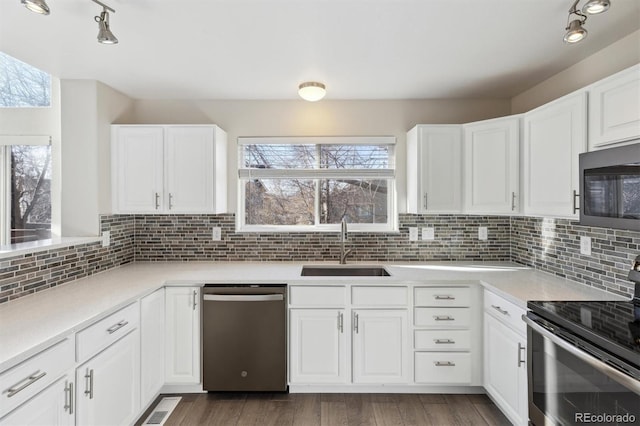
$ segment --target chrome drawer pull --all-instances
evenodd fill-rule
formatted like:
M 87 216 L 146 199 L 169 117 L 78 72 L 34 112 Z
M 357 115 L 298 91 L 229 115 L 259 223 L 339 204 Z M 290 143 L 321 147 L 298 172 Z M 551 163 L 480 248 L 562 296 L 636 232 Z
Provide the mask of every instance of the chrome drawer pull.
M 436 295 L 434 296 L 436 300 L 455 300 L 455 297 L 448 295 Z
M 359 333 L 359 316 L 356 312 L 354 315 L 354 330 L 356 334 Z
M 34 383 L 46 375 L 46 372 L 40 373 L 40 370 L 33 373 L 26 378 L 20 381 L 7 390 L 7 397 L 10 398 Z M 24 382 L 27 382 L 21 385 L 19 385 Z
M 89 399 L 93 399 L 93 373 L 94 373 L 93 369 L 87 369 L 87 373 L 84 375 L 85 379 L 88 379 L 88 385 L 86 382 L 86 388 L 84 392 L 84 394 L 89 396 Z
M 436 321 L 452 321 L 456 319 L 450 316 L 437 316 L 437 315 L 433 317 L 435 320 Z
M 519 367 L 523 364 L 525 364 L 525 360 L 523 359 L 521 359 L 521 353 L 527 348 L 520 343 L 518 343 L 518 367 Z M 526 351 L 525 354 L 526 356 Z
M 128 325 L 128 321 L 124 320 L 121 320 L 121 321 L 111 327 L 107 329 L 108 334 L 112 334 L 120 329 L 125 326 Z
M 455 342 L 454 340 L 448 339 L 434 339 L 434 342 L 437 344 L 454 344 Z
M 343 314 L 342 312 L 338 312 L 338 329 L 342 334 L 344 331 L 343 327 L 344 323 Z
M 455 366 L 455 363 L 448 361 L 444 362 L 440 361 L 436 361 L 435 364 L 435 366 L 439 367 L 446 366 Z
M 508 315 L 510 313 L 506 310 L 504 310 L 500 308 L 501 307 L 494 305 L 490 305 L 499 312 L 504 315 Z
M 74 396 L 73 389 L 73 382 L 69 382 L 67 387 L 66 385 L 64 389 L 65 393 L 65 401 L 64 410 L 68 410 L 69 414 L 73 414 L 74 407 L 73 406 L 73 401 Z M 67 401 L 67 394 L 68 396 L 68 403 Z

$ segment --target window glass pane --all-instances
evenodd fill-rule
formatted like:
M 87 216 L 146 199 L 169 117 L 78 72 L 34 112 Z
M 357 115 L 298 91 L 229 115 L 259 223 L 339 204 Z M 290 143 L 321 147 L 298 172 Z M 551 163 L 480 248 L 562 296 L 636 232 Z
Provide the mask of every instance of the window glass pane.
M 369 224 L 380 223 L 387 223 L 388 217 L 387 203 L 388 197 L 388 187 L 389 181 L 385 180 L 341 179 L 329 179 L 320 181 L 321 202 L 320 207 L 320 224 L 332 224 L 339 223 L 344 215 L 348 223 L 365 223 Z
M 389 147 L 382 145 L 320 145 L 320 157 L 321 161 L 320 168 L 339 169 L 380 169 L 389 167 Z
M 51 78 L 49 74 L 16 59 L 4 53 L 0 52 L 0 107 L 45 107 L 50 106 Z
M 16 243 L 50 238 L 51 220 L 51 151 L 50 146 L 37 146 L 29 145 L 21 146 L 13 145 L 11 149 L 11 243 Z
M 316 159 L 316 145 L 273 144 L 266 144 L 262 145 L 244 145 L 244 167 L 248 168 L 269 169 L 298 169 L 305 168 L 310 169 L 315 167 Z
M 314 225 L 314 204 L 315 184 L 313 180 L 293 179 L 257 179 L 246 182 L 245 187 L 245 221 L 247 225 Z

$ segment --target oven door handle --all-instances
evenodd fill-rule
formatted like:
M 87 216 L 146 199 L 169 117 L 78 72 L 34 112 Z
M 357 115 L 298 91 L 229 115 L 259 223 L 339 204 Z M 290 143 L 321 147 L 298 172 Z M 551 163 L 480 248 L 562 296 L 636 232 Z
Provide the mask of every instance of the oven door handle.
M 604 362 L 599 360 L 593 356 L 579 349 L 575 346 L 547 330 L 529 318 L 524 314 L 522 318 L 524 322 L 536 332 L 548 339 L 553 343 L 575 356 L 600 372 L 606 375 L 631 390 L 640 396 L 640 381 L 637 380 L 610 366 Z

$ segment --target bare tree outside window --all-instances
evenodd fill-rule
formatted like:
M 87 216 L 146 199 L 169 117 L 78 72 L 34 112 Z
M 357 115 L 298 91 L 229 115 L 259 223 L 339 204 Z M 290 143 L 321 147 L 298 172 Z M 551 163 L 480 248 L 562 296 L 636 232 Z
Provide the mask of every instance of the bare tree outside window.
M 50 107 L 51 85 L 51 75 L 16 59 L 0 51 L 0 107 Z

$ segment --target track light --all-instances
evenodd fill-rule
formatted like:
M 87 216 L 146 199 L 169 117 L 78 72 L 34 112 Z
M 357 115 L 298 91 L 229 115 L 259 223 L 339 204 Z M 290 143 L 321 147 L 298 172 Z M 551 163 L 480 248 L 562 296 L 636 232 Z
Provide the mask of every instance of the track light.
M 109 22 L 109 18 L 108 7 L 103 5 L 103 10 L 99 16 L 93 17 L 99 26 L 99 31 L 97 37 L 98 42 L 102 44 L 117 44 L 118 40 L 113 34 L 110 29 Z M 114 13 L 113 9 L 111 9 Z
M 50 10 L 45 0 L 21 0 L 21 4 L 31 11 L 39 14 L 48 15 L 50 14 Z
M 582 11 L 585 13 L 591 15 L 602 13 L 609 9 L 610 5 L 610 0 L 590 0 L 583 6 Z
M 583 27 L 587 19 L 587 15 L 593 15 L 602 13 L 609 9 L 610 5 L 610 0 L 588 0 L 580 11 L 577 7 L 580 0 L 575 0 L 570 9 L 567 21 L 566 32 L 564 36 L 564 42 L 571 44 L 579 42 L 587 37 L 587 30 Z

